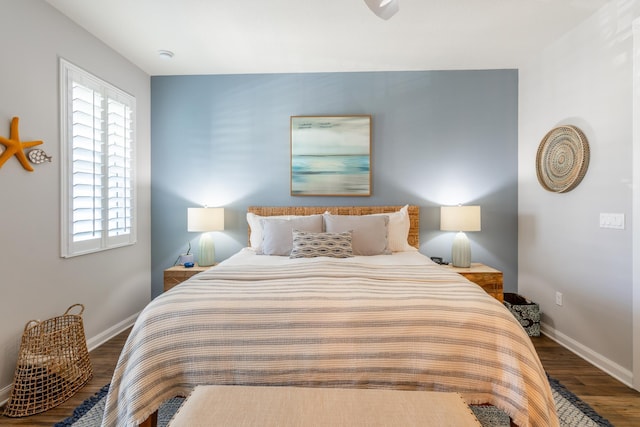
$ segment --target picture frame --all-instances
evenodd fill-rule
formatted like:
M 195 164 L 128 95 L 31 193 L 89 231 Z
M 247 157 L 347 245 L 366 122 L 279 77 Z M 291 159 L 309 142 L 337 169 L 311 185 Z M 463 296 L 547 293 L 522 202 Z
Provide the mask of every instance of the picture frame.
M 371 196 L 371 137 L 372 115 L 348 115 L 346 116 L 291 116 L 290 121 L 291 171 L 291 196 Z

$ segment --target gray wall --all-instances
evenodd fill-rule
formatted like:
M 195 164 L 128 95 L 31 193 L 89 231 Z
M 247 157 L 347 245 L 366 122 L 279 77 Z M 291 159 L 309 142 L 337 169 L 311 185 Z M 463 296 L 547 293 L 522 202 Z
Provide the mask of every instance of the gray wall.
M 439 205 L 478 204 L 482 206 L 482 232 L 469 233 L 474 259 L 505 271 L 505 289 L 515 292 L 517 268 L 517 109 L 518 73 L 514 70 L 489 71 L 451 71 L 247 75 L 165 76 L 151 77 L 152 167 L 152 294 L 157 295 L 162 291 L 162 270 L 172 265 L 190 241 L 196 248 L 199 235 L 186 231 L 186 208 L 205 205 L 226 207 L 226 231 L 215 233 L 218 260 L 226 258 L 247 244 L 246 208 L 250 205 L 366 205 L 415 204 L 421 206 L 421 250 L 425 255 L 449 258 L 453 233 L 439 232 Z M 372 149 L 372 197 L 290 197 L 289 119 L 291 115 L 338 115 L 371 114 L 373 118 Z
M 633 354 L 632 205 L 633 115 L 639 113 L 633 111 L 633 40 L 631 36 L 631 19 L 640 15 L 640 2 L 610 2 L 597 13 L 534 57 L 520 70 L 519 189 L 519 287 L 521 292 L 541 304 L 543 331 L 570 349 L 628 384 L 632 383 Z M 581 184 L 569 193 L 559 194 L 546 191 L 538 184 L 535 169 L 535 158 L 538 145 L 547 131 L 561 124 L 572 124 L 581 128 L 589 140 L 591 155 L 589 168 Z M 599 213 L 623 213 L 627 222 L 624 230 L 599 228 Z M 555 305 L 555 292 L 563 293 L 563 306 Z
M 35 166 L 35 172 L 25 171 L 15 158 L 10 158 L 0 169 L 0 184 L 2 191 L 0 206 L 0 272 L 0 389 L 0 405 L 8 396 L 15 369 L 20 339 L 26 322 L 32 319 L 45 319 L 62 314 L 73 303 L 85 304 L 84 321 L 85 331 L 90 347 L 94 347 L 131 323 L 137 314 L 150 301 L 150 189 L 150 104 L 149 76 L 72 22 L 46 3 L 39 0 L 2 1 L 3 22 L 0 26 L 0 39 L 4 41 L 2 53 L 4 59 L 0 72 L 0 135 L 8 136 L 11 117 L 20 117 L 19 130 L 22 141 L 43 140 L 41 148 L 54 157 L 52 162 Z M 60 257 L 60 115 L 58 56 L 64 58 L 135 96 L 137 105 L 137 176 L 138 240 L 135 245 L 66 259 Z

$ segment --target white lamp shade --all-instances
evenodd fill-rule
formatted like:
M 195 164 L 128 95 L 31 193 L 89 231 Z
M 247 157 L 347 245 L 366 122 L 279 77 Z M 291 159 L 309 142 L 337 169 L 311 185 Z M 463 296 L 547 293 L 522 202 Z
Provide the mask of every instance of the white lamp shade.
M 443 231 L 481 231 L 481 211 L 480 206 L 443 206 L 441 209 L 441 220 L 440 229 Z
M 199 232 L 220 231 L 224 230 L 224 208 L 188 208 L 188 232 Z

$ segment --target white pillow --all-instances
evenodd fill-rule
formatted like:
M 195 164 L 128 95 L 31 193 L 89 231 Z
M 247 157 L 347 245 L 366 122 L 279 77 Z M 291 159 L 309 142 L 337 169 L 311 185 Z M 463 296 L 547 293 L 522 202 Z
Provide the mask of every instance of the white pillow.
M 404 205 L 399 211 L 391 213 L 373 214 L 371 215 L 385 215 L 389 217 L 388 230 L 388 247 L 393 252 L 415 251 L 416 249 L 408 243 L 408 235 L 410 227 L 410 220 L 408 212 L 408 205 Z M 290 219 L 300 217 L 300 216 L 289 215 L 264 217 L 251 213 L 247 213 L 247 221 L 250 227 L 250 246 L 255 249 L 259 248 L 263 239 L 263 233 L 262 226 L 260 222 L 262 218 L 279 218 Z
M 259 248 L 262 242 L 263 238 L 263 228 L 261 222 L 262 218 L 274 218 L 289 219 L 299 217 L 291 215 L 271 216 L 262 216 L 249 212 L 247 214 L 247 221 L 249 225 L 250 229 L 250 235 L 249 240 L 251 248 L 255 249 Z
M 388 241 L 389 249 L 393 252 L 415 251 L 415 248 L 408 244 L 408 237 L 410 226 L 410 220 L 408 212 L 408 205 L 404 205 L 399 211 L 391 213 L 373 214 L 371 215 L 385 215 L 389 217 L 388 230 Z
M 352 232 L 352 240 L 353 254 L 368 256 L 372 255 L 391 254 L 391 250 L 388 247 L 388 226 L 389 218 L 385 215 L 376 216 L 372 215 L 335 215 L 324 213 L 324 221 L 326 232 L 333 233 L 348 232 Z
M 292 250 L 293 244 L 293 231 L 295 230 L 318 233 L 322 232 L 323 222 L 322 215 L 308 215 L 289 219 L 265 217 L 261 219 L 263 238 L 261 245 L 256 249 L 256 253 L 262 255 L 268 255 L 289 256 Z

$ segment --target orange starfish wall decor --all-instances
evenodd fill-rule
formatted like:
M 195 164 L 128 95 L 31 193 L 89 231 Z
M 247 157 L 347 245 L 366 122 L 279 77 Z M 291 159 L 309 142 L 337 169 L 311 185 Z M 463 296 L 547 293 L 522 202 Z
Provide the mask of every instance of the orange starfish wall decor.
M 0 136 L 0 144 L 4 145 L 6 148 L 0 156 L 0 169 L 8 159 L 14 155 L 25 169 L 29 171 L 34 171 L 33 167 L 29 163 L 27 157 L 24 152 L 24 149 L 39 145 L 43 143 L 43 141 L 33 141 L 21 142 L 19 138 L 18 125 L 19 121 L 19 117 L 13 117 L 10 127 L 10 136 L 7 138 Z

